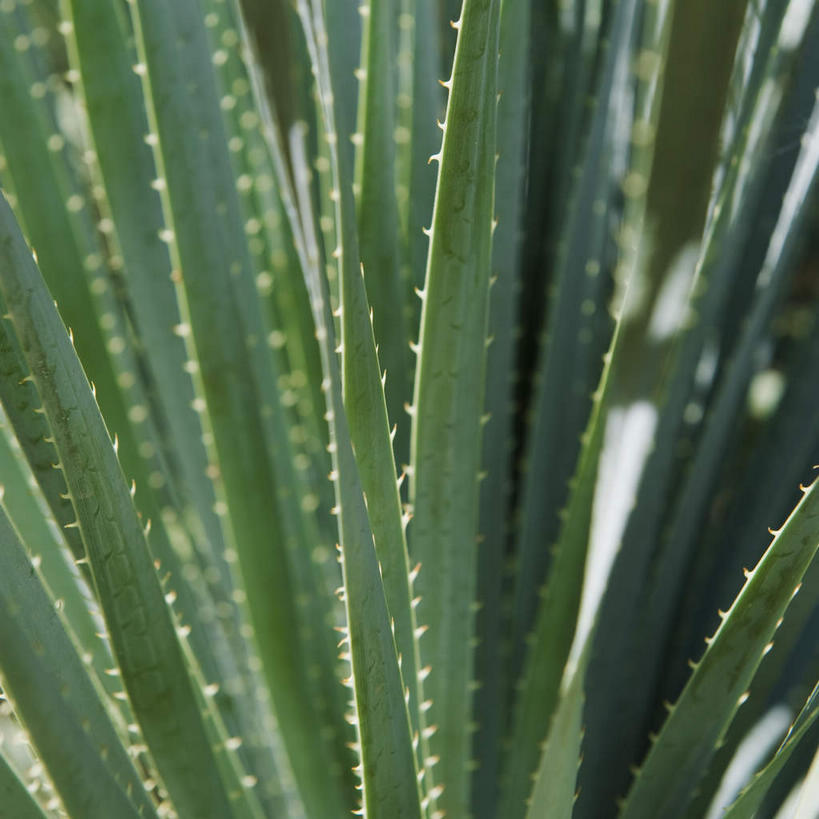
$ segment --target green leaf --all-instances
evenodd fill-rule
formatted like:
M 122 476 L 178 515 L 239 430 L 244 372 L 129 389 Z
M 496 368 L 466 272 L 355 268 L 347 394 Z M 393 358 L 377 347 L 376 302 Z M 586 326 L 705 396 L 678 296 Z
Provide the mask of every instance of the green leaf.
M 585 699 L 583 689 L 590 645 L 587 640 L 585 649 L 576 667 L 566 666 L 566 676 L 561 685 L 560 699 L 555 711 L 547 739 L 543 746 L 539 766 L 535 775 L 533 791 L 528 804 L 527 819 L 546 817 L 557 819 L 571 819 L 576 793 L 575 784 L 581 759 L 580 755 L 583 733 L 582 718 Z
M 505 731 L 507 692 L 510 675 L 506 666 L 508 641 L 503 601 L 504 560 L 509 533 L 514 483 L 511 451 L 514 445 L 514 378 L 519 331 L 517 308 L 520 295 L 520 268 L 525 176 L 525 128 L 529 111 L 529 3 L 505 2 L 501 4 L 498 80 L 499 88 L 495 211 L 499 216 L 493 239 L 493 261 L 489 308 L 489 339 L 486 367 L 485 413 L 488 418 L 483 437 L 482 468 L 486 474 L 480 488 L 480 503 L 478 568 L 475 677 L 483 682 L 475 694 L 474 717 L 476 724 L 475 747 L 481 752 L 481 762 L 472 779 L 473 801 L 477 815 L 487 817 L 495 814 L 502 740 Z
M 16 819 L 46 819 L 46 815 L 17 776 L 2 753 L 0 753 L 0 802 L 3 806 L 3 810 Z
M 766 766 L 755 775 L 752 781 L 724 813 L 724 819 L 753 819 L 772 783 L 804 736 L 819 715 L 819 684 L 817 684 L 774 756 Z
M 413 740 L 416 744 L 416 767 L 423 772 L 427 743 L 420 705 L 423 700 L 416 628 L 406 542 L 388 415 L 389 408 L 381 375 L 381 360 L 376 349 L 377 320 L 371 321 L 371 305 L 378 311 L 379 302 L 369 299 L 364 285 L 374 279 L 366 277 L 367 259 L 379 254 L 375 222 L 371 225 L 386 189 L 387 180 L 372 184 L 362 178 L 362 198 L 357 220 L 363 235 L 358 243 L 350 172 L 345 153 L 330 140 L 331 182 L 338 194 L 334 215 L 339 242 L 337 251 L 340 279 L 340 294 L 343 397 L 350 435 L 384 587 L 384 593 L 394 632 Z M 377 163 L 386 137 L 392 139 L 392 129 L 382 134 L 375 125 L 366 126 L 369 119 L 393 101 L 379 81 L 368 85 L 378 106 L 362 114 L 365 129 L 360 159 L 364 176 L 373 172 L 368 163 Z M 373 74 L 390 72 L 389 60 L 379 40 L 392 23 L 388 5 L 374 4 L 365 30 L 367 47 L 378 44 L 368 71 Z M 324 57 L 317 37 L 311 44 L 317 61 L 317 78 L 325 131 L 335 132 L 336 107 L 326 102 L 336 98 L 327 67 L 331 58 Z M 379 299 L 390 324 L 395 322 L 395 311 L 401 312 L 400 291 L 387 285 L 392 304 L 382 291 Z M 376 278 L 393 276 L 397 285 L 397 244 L 388 253 L 394 262 L 392 271 L 382 269 L 376 264 L 372 272 Z M 430 773 L 425 770 L 423 784 L 428 795 L 433 787 Z M 393 213 L 393 231 L 397 230 L 397 214 Z M 365 275 L 362 279 L 359 257 L 363 261 Z M 392 162 L 388 163 L 388 177 L 392 172 Z
M 748 574 L 748 580 L 718 629 L 654 742 L 629 792 L 621 814 L 622 819 L 661 815 L 673 817 L 683 813 L 689 797 L 735 713 L 786 608 L 819 547 L 819 483 L 813 483 L 785 523 L 754 570 Z
M 428 721 L 438 729 L 431 739 L 431 751 L 441 759 L 435 770 L 436 782 L 444 788 L 439 805 L 447 814 L 464 815 L 468 810 L 470 778 L 474 616 L 477 580 L 478 477 L 480 468 L 487 322 L 494 208 L 495 134 L 499 2 L 465 2 L 460 22 L 443 139 L 423 302 L 413 412 L 410 489 L 413 518 L 410 531 L 410 555 L 421 567 L 414 589 L 420 599 L 418 621 L 429 628 L 421 643 L 422 661 L 432 669 L 424 690 L 431 703 Z

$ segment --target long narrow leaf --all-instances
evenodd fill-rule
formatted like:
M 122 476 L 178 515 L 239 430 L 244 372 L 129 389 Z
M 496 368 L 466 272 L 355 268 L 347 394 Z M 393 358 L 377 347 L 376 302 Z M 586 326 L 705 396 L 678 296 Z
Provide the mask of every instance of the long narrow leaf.
M 671 818 L 684 812 L 687 799 L 741 702 L 742 697 L 803 575 L 819 548 L 819 483 L 814 483 L 777 534 L 725 617 L 662 728 L 641 768 L 625 802 L 621 816 L 625 819 L 656 816 L 658 812 Z
M 493 281 L 490 291 L 485 410 L 488 419 L 483 438 L 482 468 L 486 475 L 480 487 L 480 525 L 477 591 L 479 606 L 476 622 L 476 678 L 482 680 L 474 703 L 476 772 L 473 778 L 473 805 L 478 816 L 491 817 L 496 809 L 502 738 L 505 730 L 508 675 L 507 657 L 508 636 L 504 634 L 503 586 L 513 484 L 511 450 L 514 433 L 514 373 L 517 348 L 517 303 L 520 296 L 520 267 L 525 175 L 525 128 L 529 107 L 529 3 L 505 2 L 501 4 L 498 81 L 499 94 L 497 143 L 496 210 L 500 217 L 493 238 Z
M 776 776 L 782 769 L 796 747 L 819 715 L 819 685 L 816 686 L 771 761 L 755 775 L 753 780 L 741 793 L 737 799 L 724 813 L 725 819 L 752 819 Z
M 439 760 L 435 779 L 445 788 L 439 806 L 450 815 L 468 812 L 471 750 L 471 686 L 474 669 L 474 609 L 477 581 L 478 474 L 480 465 L 486 343 L 494 202 L 495 132 L 499 2 L 465 2 L 460 21 L 445 124 L 424 291 L 413 412 L 410 496 L 414 518 L 410 529 L 410 554 L 422 566 L 414 589 L 420 597 L 419 621 L 430 628 L 422 642 L 422 658 L 432 669 L 424 694 L 431 699 L 430 724 L 437 727 L 430 747 Z

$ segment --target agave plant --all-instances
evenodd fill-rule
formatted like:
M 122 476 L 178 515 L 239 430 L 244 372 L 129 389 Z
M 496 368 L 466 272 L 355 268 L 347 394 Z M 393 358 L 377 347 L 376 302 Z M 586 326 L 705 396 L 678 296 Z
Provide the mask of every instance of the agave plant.
M 816 817 L 819 803 L 819 564 L 819 487 L 811 481 L 819 456 L 819 246 L 815 241 L 819 138 L 819 3 L 808 0 L 363 0 L 21 0 L 0 0 L 0 483 L 0 817 L 336 818 L 356 812 L 372 818 Z

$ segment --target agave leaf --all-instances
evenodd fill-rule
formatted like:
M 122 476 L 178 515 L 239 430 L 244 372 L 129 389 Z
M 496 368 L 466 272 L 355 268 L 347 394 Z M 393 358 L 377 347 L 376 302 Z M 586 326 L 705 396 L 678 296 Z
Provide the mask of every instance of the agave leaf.
M 339 152 L 345 154 L 343 161 L 350 169 L 353 165 L 353 145 L 351 138 L 356 129 L 356 115 L 359 96 L 356 77 L 362 51 L 362 22 L 358 4 L 351 2 L 323 2 L 323 13 L 328 39 L 328 56 L 330 61 L 327 67 L 334 80 L 334 103 Z
M 742 142 L 749 138 L 748 127 L 759 115 L 758 98 L 764 84 L 772 78 L 771 58 L 782 60 L 776 54 L 781 25 L 789 4 L 786 0 L 763 0 L 748 9 L 736 53 L 741 56 L 734 64 L 726 102 L 727 116 L 723 124 L 722 151 L 715 177 L 715 182 L 710 216 L 714 217 L 713 206 L 718 202 L 717 195 L 732 164 L 729 158 L 741 149 Z
M 529 3 L 505 2 L 501 5 L 497 150 L 499 155 L 496 175 L 495 210 L 499 217 L 493 238 L 493 272 L 489 308 L 489 346 L 487 351 L 485 412 L 488 418 L 483 439 L 482 469 L 487 474 L 480 487 L 480 528 L 477 595 L 480 608 L 477 613 L 476 678 L 483 682 L 475 695 L 474 713 L 476 722 L 475 749 L 480 762 L 472 782 L 475 811 L 482 816 L 495 815 L 502 737 L 505 731 L 508 676 L 506 669 L 508 639 L 504 632 L 505 608 L 502 604 L 505 557 L 513 486 L 512 463 L 514 405 L 514 377 L 517 348 L 517 303 L 520 296 L 520 260 L 525 174 L 525 129 L 529 108 Z
M 65 330 L 6 201 L 0 203 L 2 261 L 0 287 L 43 402 L 77 517 L 112 645 L 133 708 L 168 789 L 179 810 L 206 816 L 255 815 L 253 796 L 240 785 L 227 749 L 213 746 L 220 740 L 204 721 L 148 546 L 143 528 L 96 402 Z M 187 752 L 179 754 L 182 742 Z
M 602 0 L 586 0 L 582 3 L 564 4 L 556 10 L 557 20 L 554 27 L 559 33 L 562 48 L 561 59 L 564 66 L 565 89 L 560 96 L 560 126 L 557 132 L 554 164 L 556 169 L 552 201 L 558 215 L 566 202 L 570 201 L 572 188 L 577 186 L 576 178 L 583 168 L 583 158 L 587 151 L 584 143 L 588 138 L 592 119 L 595 115 L 589 104 L 593 100 L 596 109 L 601 102 L 605 106 L 618 97 L 599 93 L 601 80 L 610 72 L 605 49 L 609 49 L 614 15 L 611 9 L 604 10 Z M 553 242 L 562 236 L 565 222 L 559 217 L 555 232 L 547 241 Z M 555 253 L 555 248 L 546 254 Z
M 817 684 L 807 701 L 789 730 L 787 735 L 768 764 L 756 774 L 751 782 L 724 813 L 725 819 L 753 819 L 773 781 L 811 726 L 819 715 L 819 684 Z
M 560 696 L 551 724 L 548 736 L 542 748 L 540 762 L 534 780 L 534 786 L 528 804 L 527 819 L 546 817 L 557 819 L 571 819 L 576 793 L 575 785 L 578 768 L 581 762 L 581 748 L 583 732 L 582 719 L 584 700 L 584 680 L 587 667 L 590 644 L 588 640 L 578 663 L 566 666 L 566 676 L 562 682 Z
M 0 510 L 0 630 L 3 652 L 0 673 L 3 689 L 33 740 L 66 808 L 72 815 L 103 818 L 113 816 L 131 817 L 155 815 L 150 799 L 122 741 L 111 722 L 98 690 L 94 686 L 54 605 L 3 510 Z M 3 264 L 7 263 L 7 233 L 3 230 Z M 10 805 L 3 801 L 1 810 L 6 811 Z
M 432 668 L 425 692 L 431 701 L 429 723 L 437 728 L 430 745 L 434 755 L 440 757 L 435 776 L 444 788 L 440 806 L 446 813 L 465 814 L 468 809 L 470 772 L 474 615 L 477 580 L 478 473 L 480 464 L 486 341 L 494 204 L 495 137 L 499 2 L 465 3 L 458 36 L 442 145 L 422 311 L 413 413 L 410 497 L 414 517 L 410 533 L 410 556 L 422 566 L 414 589 L 421 599 L 418 610 L 419 621 L 430 628 L 422 642 L 422 660 Z
M 786 608 L 819 547 L 819 483 L 814 483 L 778 532 L 722 622 L 659 733 L 630 790 L 621 814 L 623 819 L 656 816 L 658 811 L 672 818 L 683 812 L 692 791 L 734 715 Z
M 278 138 L 285 152 L 285 163 L 289 163 L 286 140 L 292 126 L 297 122 L 307 122 L 309 130 L 314 133 L 314 119 L 315 111 L 306 45 L 301 34 L 301 26 L 294 5 L 284 0 L 241 0 L 240 5 L 250 35 L 253 39 L 259 77 L 267 91 L 271 107 L 275 112 Z
M 0 751 L 0 803 L 10 816 L 19 817 L 19 819 L 46 819 L 46 815 L 14 771 Z
M 574 59 L 579 59 L 580 37 L 576 28 L 583 17 L 585 4 L 542 3 L 533 5 L 530 11 L 531 36 L 534 46 L 530 54 L 529 70 L 532 91 L 531 114 L 527 130 L 527 175 L 526 206 L 524 212 L 521 282 L 522 295 L 519 301 L 520 345 L 521 353 L 518 365 L 521 373 L 531 371 L 543 339 L 544 309 L 547 305 L 560 231 L 569 202 L 562 182 L 574 169 L 571 153 L 583 147 L 582 138 L 570 143 L 564 137 L 563 125 L 568 121 L 568 113 L 576 107 L 582 110 L 588 101 L 586 93 L 569 94 L 568 89 L 580 72 L 563 70 Z M 523 407 L 529 405 L 532 382 L 520 378 L 516 388 L 516 397 Z M 570 149 L 569 154 L 560 154 L 564 146 Z

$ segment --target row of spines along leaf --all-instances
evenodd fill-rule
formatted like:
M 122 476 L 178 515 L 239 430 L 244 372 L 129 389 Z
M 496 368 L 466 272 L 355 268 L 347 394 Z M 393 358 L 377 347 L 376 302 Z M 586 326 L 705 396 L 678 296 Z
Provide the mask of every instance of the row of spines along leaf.
M 500 3 L 464 4 L 459 19 L 452 23 L 458 32 L 451 78 L 444 84 L 449 92 L 440 151 L 436 155 L 438 174 L 423 295 L 412 412 L 411 463 L 409 495 L 413 517 L 410 538 L 411 554 L 422 566 L 415 586 L 421 599 L 418 618 L 430 628 L 421 645 L 423 661 L 432 667 L 425 694 L 431 699 L 430 718 L 437 729 L 431 740 L 432 755 L 440 757 L 435 776 L 444 788 L 438 806 L 447 813 L 468 813 L 473 749 L 474 630 L 478 564 L 478 508 L 486 362 L 486 341 L 494 227 L 498 56 Z
M 409 426 L 404 409 L 411 401 L 412 384 L 409 346 L 411 327 L 417 327 L 421 305 L 412 293 L 423 286 L 428 243 L 424 235 L 431 216 L 435 186 L 435 168 L 430 166 L 429 157 L 440 147 L 436 121 L 443 116 L 434 5 L 430 0 L 382 0 L 358 8 L 340 6 L 325 10 L 334 83 L 334 107 L 338 110 L 338 149 L 351 160 L 360 249 L 381 369 L 387 372 L 385 390 L 390 425 L 396 427 L 394 447 L 397 463 L 406 465 L 409 455 Z M 340 241 L 332 212 L 322 210 L 321 220 L 334 306 L 339 305 L 339 280 L 333 253 Z M 332 189 L 323 118 L 318 116 L 320 185 L 323 201 Z M 360 60 L 355 43 L 361 38 Z M 368 35 L 377 25 L 378 37 Z M 349 83 L 350 70 L 358 81 Z

